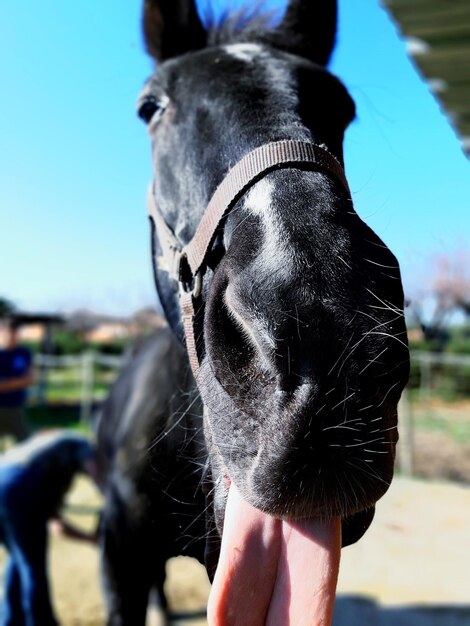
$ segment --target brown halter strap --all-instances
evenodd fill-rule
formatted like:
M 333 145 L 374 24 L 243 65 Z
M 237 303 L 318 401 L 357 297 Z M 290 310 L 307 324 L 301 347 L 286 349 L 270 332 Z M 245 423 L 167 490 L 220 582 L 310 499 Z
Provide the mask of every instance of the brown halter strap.
M 343 186 L 350 197 L 350 191 L 341 164 L 325 149 L 315 144 L 292 140 L 283 140 L 262 145 L 247 154 L 231 168 L 211 198 L 194 236 L 186 246 L 182 246 L 166 222 L 156 203 L 151 185 L 148 194 L 148 211 L 157 232 L 165 268 L 180 285 L 180 297 L 187 348 L 192 370 L 197 379 L 199 371 L 199 363 L 194 332 L 194 324 L 197 301 L 201 294 L 202 281 L 205 270 L 205 261 L 216 232 L 222 221 L 237 199 L 258 179 L 274 169 L 284 167 L 294 167 L 298 164 L 309 164 L 314 169 L 323 170 L 333 175 Z

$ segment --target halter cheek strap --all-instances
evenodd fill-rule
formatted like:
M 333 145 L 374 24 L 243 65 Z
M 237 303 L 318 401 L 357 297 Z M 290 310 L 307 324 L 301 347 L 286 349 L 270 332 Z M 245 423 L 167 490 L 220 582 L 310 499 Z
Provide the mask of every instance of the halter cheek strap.
M 148 190 L 148 212 L 156 230 L 163 255 L 159 262 L 180 285 L 180 297 L 187 348 L 192 370 L 197 379 L 199 371 L 199 361 L 195 335 L 196 317 L 202 305 L 201 298 L 202 279 L 206 268 L 206 258 L 216 232 L 224 218 L 241 195 L 256 181 L 274 169 L 299 165 L 310 165 L 311 169 L 325 171 L 334 176 L 342 185 L 350 198 L 350 191 L 341 165 L 327 150 L 315 144 L 292 140 L 283 140 L 262 145 L 247 154 L 231 168 L 211 198 L 195 234 L 188 244 L 183 247 L 165 221 L 161 212 L 156 204 L 152 188 Z

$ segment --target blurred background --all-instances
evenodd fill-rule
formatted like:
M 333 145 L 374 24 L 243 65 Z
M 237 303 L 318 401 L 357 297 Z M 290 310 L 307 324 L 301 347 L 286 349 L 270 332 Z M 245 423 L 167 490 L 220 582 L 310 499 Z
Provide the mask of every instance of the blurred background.
M 396 482 L 372 532 L 367 553 L 367 538 L 345 562 L 340 585 L 344 601 L 337 610 L 354 614 L 348 599 L 362 597 L 367 610 L 381 609 L 381 624 L 470 624 L 470 539 L 460 545 L 470 519 L 470 197 L 470 6 L 467 0 L 340 0 L 338 42 L 330 68 L 345 84 L 357 104 L 357 118 L 346 134 L 345 162 L 356 210 L 398 256 L 405 286 L 412 365 L 410 381 L 400 407 L 401 433 Z M 135 114 L 136 96 L 153 67 L 144 50 L 140 29 L 141 1 L 116 3 L 111 0 L 22 4 L 4 1 L 0 26 L 0 63 L 3 87 L 0 102 L 0 319 L 13 315 L 21 322 L 21 342 L 33 351 L 37 379 L 28 397 L 28 418 L 35 429 L 58 426 L 86 431 L 92 414 L 99 408 L 134 341 L 164 324 L 152 281 L 145 193 L 151 174 L 148 134 Z M 64 540 L 54 543 L 53 569 L 55 601 L 63 624 L 101 624 L 103 617 L 95 554 L 90 547 L 71 550 Z M 170 596 L 177 609 L 203 609 L 207 583 L 201 573 L 178 563 Z M 82 587 L 78 602 L 60 567 L 71 568 L 82 549 L 90 605 L 87 609 Z M 387 561 L 367 564 L 387 543 Z M 212 6 L 238 6 L 243 2 L 212 0 Z M 266 5 L 282 10 L 283 0 L 273 0 Z M 199 0 L 202 13 L 211 1 Z M 82 503 L 86 489 L 75 496 Z

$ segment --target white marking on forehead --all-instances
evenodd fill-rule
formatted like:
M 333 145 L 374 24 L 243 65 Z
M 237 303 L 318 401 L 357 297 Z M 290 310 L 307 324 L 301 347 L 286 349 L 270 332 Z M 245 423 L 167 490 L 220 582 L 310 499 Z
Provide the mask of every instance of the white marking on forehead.
M 271 214 L 272 204 L 272 198 L 274 187 L 271 181 L 264 179 L 262 179 L 251 188 L 248 193 L 245 200 L 245 206 L 254 214 L 264 219 L 268 213 Z
M 275 271 L 277 281 L 288 280 L 293 267 L 292 250 L 285 244 L 289 241 L 284 232 L 285 227 L 276 212 L 273 202 L 274 185 L 270 180 L 262 179 L 254 185 L 248 193 L 245 200 L 245 208 L 260 219 L 263 230 L 263 244 L 261 252 L 258 258 L 262 265 L 262 269 L 270 274 Z
M 252 62 L 262 51 L 261 46 L 257 44 L 247 43 L 240 43 L 236 44 L 231 44 L 224 47 L 225 51 L 231 56 L 241 61 L 246 62 Z

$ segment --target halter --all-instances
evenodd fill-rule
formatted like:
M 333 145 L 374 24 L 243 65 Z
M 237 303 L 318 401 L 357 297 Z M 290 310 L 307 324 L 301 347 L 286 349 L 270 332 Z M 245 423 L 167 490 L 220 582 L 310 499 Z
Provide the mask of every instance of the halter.
M 183 316 L 183 323 L 189 360 L 196 379 L 199 373 L 199 360 L 195 337 L 196 317 L 202 305 L 201 300 L 202 282 L 207 266 L 206 261 L 211 244 L 222 221 L 235 203 L 247 190 L 252 184 L 271 171 L 285 167 L 294 168 L 299 165 L 309 164 L 314 169 L 323 170 L 333 175 L 343 186 L 350 198 L 350 190 L 341 164 L 325 149 L 315 144 L 292 140 L 283 140 L 262 145 L 247 154 L 231 168 L 214 193 L 206 209 L 193 237 L 186 246 L 182 245 L 166 222 L 156 203 L 151 185 L 148 194 L 148 213 L 157 233 L 167 271 L 180 285 L 180 300 Z

